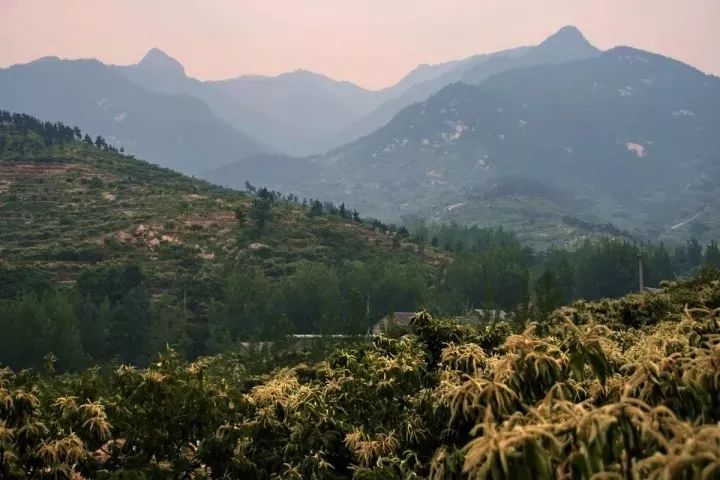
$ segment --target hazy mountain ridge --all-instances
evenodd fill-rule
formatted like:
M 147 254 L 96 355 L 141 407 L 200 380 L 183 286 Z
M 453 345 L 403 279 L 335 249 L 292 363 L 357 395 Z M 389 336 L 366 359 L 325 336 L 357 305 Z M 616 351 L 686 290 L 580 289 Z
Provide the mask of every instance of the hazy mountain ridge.
M 76 124 L 93 135 L 100 134 L 113 144 L 124 147 L 130 153 L 141 154 L 155 162 L 181 171 L 195 173 L 247 155 L 270 150 L 255 139 L 237 130 L 216 116 L 205 103 L 192 96 L 175 94 L 159 94 L 141 87 L 118 74 L 116 70 L 95 60 L 61 60 L 57 58 L 45 58 L 37 61 L 0 70 L 0 107 L 13 111 L 24 112 L 44 118 L 61 120 L 69 124 Z
M 536 46 L 512 48 L 493 53 L 475 55 L 465 59 L 429 67 L 431 71 L 442 73 L 411 86 L 399 95 L 390 98 L 368 115 L 359 120 L 335 139 L 336 145 L 349 142 L 370 133 L 388 123 L 401 109 L 418 102 L 426 100 L 430 95 L 455 82 L 479 83 L 493 74 L 520 67 L 544 64 L 557 63 L 590 57 L 599 53 L 576 27 L 565 26 Z
M 226 152 L 236 149 L 235 160 L 260 151 L 273 151 L 297 156 L 319 154 L 363 136 L 384 125 L 402 108 L 425 99 L 448 84 L 465 79 L 466 73 L 493 59 L 501 58 L 492 71 L 513 67 L 525 53 L 542 47 L 544 43 L 537 47 L 522 47 L 487 55 L 483 54 L 433 65 L 420 65 L 394 85 L 373 92 L 346 81 L 337 81 L 317 73 L 301 70 L 274 76 L 246 75 L 222 81 L 201 81 L 188 76 L 182 64 L 159 48 L 152 48 L 137 64 L 122 66 L 101 65 L 153 93 L 192 96 L 204 102 L 214 115 L 242 133 L 247 142 L 265 145 L 259 148 L 238 148 L 238 144 L 216 140 L 217 150 L 223 153 L 223 163 L 234 159 L 225 157 Z M 188 172 L 197 172 L 189 159 L 182 158 L 174 165 L 170 159 L 172 155 L 161 148 L 144 148 L 146 141 L 126 136 L 124 143 L 141 145 L 137 153 L 157 162 Z M 81 123 L 69 105 L 68 116 L 61 110 L 36 112 L 44 117 L 61 119 L 69 123 Z M 14 110 L 34 112 L 32 103 L 17 102 L 0 105 Z M 564 38 L 559 42 L 581 43 L 578 38 L 586 42 L 578 31 L 574 38 Z M 69 83 L 88 82 L 87 89 L 92 92 L 91 77 L 80 79 L 70 79 Z M 186 146 L 172 151 L 194 151 Z M 92 131 L 94 124 L 83 125 Z M 545 46 L 554 51 L 558 45 Z M 158 118 L 162 117 L 163 111 L 156 111 Z M 105 130 L 104 135 L 111 136 L 111 130 Z M 15 66 L 5 70 L 14 70 L 23 66 Z M 54 59 L 60 63 L 73 61 Z
M 151 160 L 185 172 L 202 173 L 218 183 L 242 187 L 245 180 L 312 197 L 348 201 L 369 214 L 392 220 L 408 215 L 493 225 L 508 224 L 541 240 L 571 238 L 576 234 L 562 219 L 575 216 L 591 224 L 612 224 L 642 237 L 674 238 L 699 222 L 708 222 L 710 231 L 720 226 L 708 208 L 717 192 L 710 180 L 720 149 L 712 132 L 720 130 L 717 79 L 666 57 L 623 46 L 600 53 L 575 27 L 565 27 L 540 44 L 415 69 L 395 86 L 375 92 L 304 70 L 273 77 L 245 76 L 221 82 L 202 82 L 187 76 L 181 63 L 155 48 L 135 66 L 106 66 L 96 61 L 44 60 L 0 71 L 0 81 L 6 82 L 0 97 L 2 107 L 77 124 Z M 338 141 L 331 131 L 370 111 L 356 126 L 383 112 L 390 120 L 381 128 L 324 154 L 298 158 L 282 155 L 287 149 L 306 154 Z M 537 195 L 557 188 L 571 195 L 572 202 L 558 200 L 562 195 Z M 503 195 L 487 196 L 499 183 L 505 185 Z M 392 109 L 420 100 L 392 115 Z M 246 130 L 261 140 L 239 133 Z M 537 219 L 549 222 L 539 229 Z M 102 95 L 111 90 L 117 97 Z
M 314 153 L 324 150 L 328 139 L 360 117 L 367 113 L 383 99 L 380 93 L 367 90 L 349 82 L 333 80 L 325 76 L 303 70 L 299 70 L 273 77 L 265 76 L 243 76 L 232 79 L 208 83 L 231 98 L 249 106 L 276 120 L 279 126 L 274 143 L 282 151 L 299 155 Z
M 720 221 L 707 209 L 718 192 L 706 178 L 720 151 L 716 132 L 720 130 L 720 81 L 678 61 L 633 48 L 620 47 L 576 61 L 519 68 L 495 74 L 476 86 L 456 82 L 424 101 L 404 109 L 385 127 L 344 147 L 305 161 L 322 169 L 318 179 L 299 179 L 282 187 L 296 191 L 323 191 L 338 201 L 351 198 L 363 211 L 386 218 L 414 215 L 488 225 L 509 224 L 541 236 L 566 231 L 558 239 L 576 234 L 563 219 L 577 216 L 596 224 L 612 223 L 644 238 L 679 239 L 696 220 L 707 223 L 710 232 L 720 231 Z M 570 204 L 520 188 L 486 201 L 499 179 L 515 177 L 542 184 L 571 193 L 573 200 Z M 551 222 L 541 228 L 536 222 L 543 219 Z
M 180 94 L 192 96 L 204 102 L 213 113 L 237 129 L 255 138 L 269 147 L 265 150 L 277 150 L 281 144 L 277 135 L 285 129 L 282 123 L 260 111 L 253 108 L 227 95 L 219 89 L 207 83 L 187 76 L 183 66 L 176 60 L 157 48 L 152 48 L 138 64 L 132 65 L 115 67 L 123 76 L 146 89 L 163 94 Z M 235 157 L 240 158 L 242 154 Z

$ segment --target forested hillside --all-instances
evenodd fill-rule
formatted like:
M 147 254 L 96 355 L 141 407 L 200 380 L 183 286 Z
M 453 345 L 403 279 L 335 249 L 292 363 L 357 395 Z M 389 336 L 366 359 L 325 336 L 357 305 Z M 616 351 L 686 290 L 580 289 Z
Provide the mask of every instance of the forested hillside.
M 246 338 L 270 335 L 285 328 L 303 333 L 320 329 L 345 331 L 354 320 L 364 329 L 366 313 L 376 317 L 380 311 L 411 308 L 420 303 L 426 284 L 449 255 L 430 249 L 420 251 L 378 226 L 366 225 L 351 209 L 262 190 L 244 193 L 223 189 L 114 152 L 101 137 L 94 140 L 69 127 L 37 121 L 31 117 L 3 112 L 0 123 L 0 294 L 5 330 L 2 362 L 18 365 L 34 365 L 51 350 L 58 354 L 62 367 L 78 366 L 87 354 L 95 360 L 140 361 L 166 343 L 181 345 L 191 356 L 218 347 L 220 326 Z M 365 281 L 362 298 L 351 297 L 361 281 Z M 366 299 L 365 288 L 370 286 L 381 293 Z M 340 314 L 341 305 L 344 311 L 357 312 L 363 319 Z
M 123 155 L 101 137 L 92 139 L 73 128 L 3 111 L 0 115 L 0 324 L 0 362 L 15 367 L 40 367 L 49 354 L 56 358 L 58 370 L 74 370 L 90 364 L 120 362 L 144 364 L 168 343 L 186 358 L 237 348 L 243 341 L 280 339 L 289 333 L 365 333 L 385 314 L 426 308 L 433 314 L 461 317 L 474 308 L 499 309 L 521 320 L 574 299 L 621 295 L 637 289 L 637 254 L 644 255 L 646 285 L 657 286 L 661 280 L 692 273 L 703 263 L 720 264 L 717 244 L 692 241 L 678 246 L 642 245 L 611 239 L 587 241 L 572 251 L 556 248 L 538 253 L 520 243 L 512 231 L 419 223 L 408 229 L 362 217 L 349 207 L 246 186 L 246 192 L 227 190 Z

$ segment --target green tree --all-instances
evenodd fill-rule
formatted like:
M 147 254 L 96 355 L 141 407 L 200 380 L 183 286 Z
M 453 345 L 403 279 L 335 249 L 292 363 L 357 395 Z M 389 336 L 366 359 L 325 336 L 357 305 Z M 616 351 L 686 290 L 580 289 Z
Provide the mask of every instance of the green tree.
M 249 217 L 254 221 L 256 226 L 260 231 L 264 230 L 267 222 L 271 220 L 272 206 L 273 202 L 272 199 L 260 196 L 253 198 L 252 204 L 249 213 Z
M 148 328 L 147 343 L 145 350 L 145 356 L 149 358 L 159 353 L 165 351 L 169 347 L 180 354 L 186 352 L 187 344 L 186 313 L 182 307 L 175 302 L 173 298 L 166 297 L 153 304 L 150 324 Z
M 322 203 L 318 200 L 313 200 L 311 204 L 310 208 L 308 212 L 308 216 L 312 217 L 316 217 L 324 215 L 323 214 L 323 207 Z
M 78 317 L 80 332 L 80 336 L 84 351 L 96 362 L 107 360 L 106 351 L 107 338 L 112 312 L 112 307 L 107 296 L 104 301 L 98 306 L 87 300 L 82 302 L 78 310 Z
M 72 302 L 68 296 L 60 293 L 45 297 L 41 302 L 44 308 L 43 314 L 51 321 L 50 330 L 44 333 L 49 337 L 45 349 L 47 353 L 54 353 L 57 357 L 56 367 L 62 371 L 81 369 L 84 363 L 84 352 Z
M 687 254 L 688 266 L 691 270 L 701 265 L 703 257 L 702 253 L 702 247 L 700 243 L 694 238 L 693 238 L 687 242 Z
M 296 332 L 301 333 L 317 333 L 322 326 L 328 328 L 330 324 L 338 325 L 339 321 L 341 301 L 341 295 L 338 277 L 336 271 L 321 263 L 309 262 L 301 262 L 297 266 L 294 273 L 283 282 L 283 289 L 285 311 Z
M 662 280 L 669 280 L 674 278 L 671 259 L 664 245 L 661 244 L 657 246 L 647 246 L 642 250 L 644 267 L 644 278 L 646 285 L 653 286 L 658 286 Z
M 42 295 L 30 294 L 11 300 L 0 300 L 0 363 L 11 365 L 17 368 L 34 367 L 38 368 L 42 366 L 44 357 L 52 352 L 58 359 L 57 367 L 62 370 L 76 369 L 82 366 L 85 359 L 71 299 L 66 294 L 59 292 L 51 292 Z
M 704 257 L 703 259 L 703 263 L 715 266 L 715 267 L 720 268 L 720 249 L 717 242 L 713 240 L 706 248 Z
M 143 283 L 146 278 L 139 266 L 131 264 L 129 265 L 119 266 L 103 267 L 83 272 L 79 277 L 77 281 L 77 285 L 80 295 L 84 298 L 89 298 L 94 304 L 101 304 L 107 297 L 112 305 L 124 298 L 130 290 Z
M 109 355 L 117 358 L 121 361 L 130 363 L 141 362 L 144 358 L 149 337 L 150 313 L 150 298 L 145 286 L 141 285 L 131 289 L 113 310 L 110 320 L 107 346 Z
M 638 250 L 633 244 L 615 239 L 604 239 L 597 241 L 587 240 L 572 256 L 574 262 L 576 295 L 582 298 L 591 299 L 618 296 L 637 289 L 637 258 Z
M 428 285 L 429 272 L 421 265 L 413 262 L 404 262 L 399 259 L 387 259 L 378 259 L 370 268 L 370 279 L 372 287 L 370 291 L 370 315 L 372 319 L 376 320 L 388 313 L 395 311 L 417 311 L 429 300 L 430 296 Z
M 546 268 L 537 280 L 535 284 L 535 289 L 536 301 L 538 309 L 543 315 L 546 315 L 558 307 L 563 304 L 563 293 L 558 281 L 556 275 L 553 271 Z
M 269 280 L 260 269 L 252 268 L 238 268 L 229 275 L 223 287 L 221 299 L 213 305 L 210 315 L 210 320 L 213 326 L 228 333 L 231 340 L 238 338 L 245 340 L 255 338 L 265 339 L 272 336 L 270 320 L 279 314 L 276 307 L 277 303 L 277 289 L 273 287 Z

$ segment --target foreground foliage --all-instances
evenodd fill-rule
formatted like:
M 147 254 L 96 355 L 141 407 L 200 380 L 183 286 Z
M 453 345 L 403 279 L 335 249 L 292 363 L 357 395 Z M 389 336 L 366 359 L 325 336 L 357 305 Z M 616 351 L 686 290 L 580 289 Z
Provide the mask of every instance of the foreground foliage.
M 261 351 L 249 356 L 255 363 L 227 354 L 186 363 L 170 350 L 142 371 L 126 365 L 106 374 L 96 368 L 77 375 L 52 376 L 52 358 L 48 359 L 45 374 L 4 370 L 0 375 L 0 478 L 355 478 L 359 479 L 544 478 L 719 478 L 720 465 L 720 281 L 709 275 L 689 282 L 666 284 L 664 292 L 590 303 L 577 302 L 514 334 L 502 322 L 476 328 L 420 313 L 413 318 L 413 334 L 397 338 L 380 337 L 337 350 L 318 363 L 278 361 L 281 366 L 269 373 L 257 364 Z

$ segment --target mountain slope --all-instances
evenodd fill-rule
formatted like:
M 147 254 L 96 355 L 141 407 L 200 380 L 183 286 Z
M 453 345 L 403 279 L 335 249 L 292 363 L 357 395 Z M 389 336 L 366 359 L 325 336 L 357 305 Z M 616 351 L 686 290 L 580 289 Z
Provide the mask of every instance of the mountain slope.
M 404 109 L 387 126 L 359 140 L 308 162 L 323 169 L 318 178 L 301 185 L 284 185 L 294 191 L 318 190 L 337 200 L 351 198 L 364 211 L 387 219 L 412 214 L 491 225 L 497 222 L 517 225 L 529 233 L 538 230 L 542 236 L 533 240 L 572 238 L 576 233 L 566 222 L 568 215 L 596 225 L 610 223 L 644 237 L 671 239 L 686 232 L 698 211 L 713 232 L 720 233 L 717 215 L 711 214 L 707 205 L 715 188 L 701 182 L 720 153 L 720 80 L 671 59 L 624 46 L 583 60 L 517 69 L 494 75 L 476 87 L 460 83 L 449 86 L 426 101 Z M 537 220 L 551 219 L 550 232 L 537 226 Z
M 576 27 L 568 26 L 561 29 L 538 45 L 533 47 L 520 47 L 484 55 L 478 55 L 462 60 L 430 67 L 430 71 L 434 73 L 442 70 L 441 74 L 433 75 L 426 81 L 417 83 L 408 88 L 398 96 L 393 96 L 368 115 L 357 122 L 335 139 L 336 145 L 346 143 L 367 134 L 388 123 L 397 112 L 414 103 L 423 101 L 446 86 L 459 81 L 470 83 L 478 83 L 493 74 L 521 67 L 544 64 L 551 64 L 591 57 L 600 51 L 592 46 Z
M 449 68 L 436 75 L 432 75 L 428 80 L 416 83 L 400 91 L 396 97 L 392 95 L 370 113 L 360 119 L 333 138 L 332 142 L 335 147 L 351 142 L 380 128 L 385 125 L 399 112 L 404 108 L 416 103 L 424 101 L 432 95 L 448 85 L 462 80 L 466 70 L 477 64 L 481 64 L 497 56 L 511 58 L 516 55 L 520 55 L 526 51 L 526 47 L 518 47 L 518 48 L 487 55 L 478 55 L 465 59 L 450 63 Z M 396 91 L 394 87 L 389 87 L 390 92 Z M 444 63 L 439 66 L 430 66 L 440 68 Z
M 0 362 L 20 368 L 37 365 L 51 351 L 63 370 L 94 362 L 146 363 L 150 357 L 170 343 L 192 357 L 238 346 L 249 339 L 284 338 L 289 330 L 298 333 L 359 333 L 387 312 L 412 308 L 430 293 L 428 284 L 441 275 L 452 254 L 415 244 L 386 225 L 362 221 L 352 209 L 314 202 L 312 210 L 295 198 L 264 190 L 246 193 L 221 188 L 79 140 L 81 131 L 0 110 L 0 324 L 5 334 L 0 342 Z
M 298 155 L 316 153 L 325 149 L 327 138 L 333 135 L 370 111 L 382 101 L 383 95 L 379 92 L 368 91 L 348 82 L 341 82 L 307 71 L 299 70 L 273 77 L 263 76 L 243 76 L 223 81 L 211 82 L 214 86 L 234 99 L 274 118 L 284 126 L 283 136 L 289 139 L 286 144 L 280 145 L 281 150 Z
M 460 79 L 467 83 L 480 83 L 491 75 L 517 68 L 548 64 L 555 64 L 593 57 L 601 52 L 592 45 L 576 27 L 567 25 L 535 47 L 529 48 L 516 55 L 509 55 L 502 52 L 495 55 L 483 62 L 477 62 L 462 72 Z
M 286 123 L 243 103 L 209 82 L 204 82 L 187 76 L 183 66 L 176 60 L 157 48 L 153 48 L 135 65 L 113 67 L 126 78 L 148 90 L 163 94 L 191 96 L 200 100 L 216 115 L 240 131 L 246 132 L 263 143 L 281 151 L 291 147 L 289 142 L 299 141 L 299 137 L 290 131 Z
M 308 217 L 306 208 L 294 202 L 276 198 L 272 207 L 272 217 L 261 231 L 255 231 L 255 222 L 247 215 L 254 197 L 248 194 L 218 187 L 142 161 L 73 140 L 72 130 L 69 139 L 43 133 L 43 124 L 31 118 L 15 118 L 0 110 L 0 259 L 16 266 L 27 266 L 53 272 L 58 279 L 70 280 L 87 267 L 120 262 L 138 262 L 150 269 L 155 287 L 160 288 L 171 278 L 197 275 L 229 262 L 263 267 L 277 275 L 283 275 L 294 261 L 309 260 L 327 262 L 365 259 L 387 253 L 398 259 L 406 255 L 429 265 L 441 258 L 431 251 L 420 254 L 398 250 L 391 236 L 375 231 L 364 224 L 330 216 Z M 244 212 L 242 222 L 237 219 L 237 210 Z
M 437 64 L 421 64 L 407 74 L 399 81 L 395 84 L 382 90 L 383 94 L 390 99 L 397 98 L 415 86 L 434 80 L 454 70 L 465 63 L 481 57 L 481 54 L 470 58 L 450 61 Z
M 26 112 L 40 117 L 57 119 L 69 124 L 76 124 L 93 135 L 101 134 L 113 144 L 123 147 L 129 152 L 144 156 L 159 164 L 190 173 L 197 173 L 250 154 L 268 150 L 257 141 L 234 128 L 219 118 L 200 100 L 186 95 L 169 95 L 154 93 L 126 79 L 113 68 L 92 60 L 62 60 L 55 58 L 46 58 L 24 65 L 17 65 L 0 71 L 0 108 Z
M 157 48 L 153 48 L 135 65 L 116 67 L 124 76 L 147 89 L 161 93 L 190 95 L 203 101 L 218 116 L 240 130 L 248 133 L 268 145 L 279 151 L 296 155 L 314 154 L 327 150 L 327 139 L 369 112 L 385 98 L 384 94 L 363 89 L 349 82 L 336 81 L 322 75 L 307 71 L 299 70 L 275 76 L 248 75 L 221 81 L 201 81 L 187 76 L 182 65 L 176 60 Z

